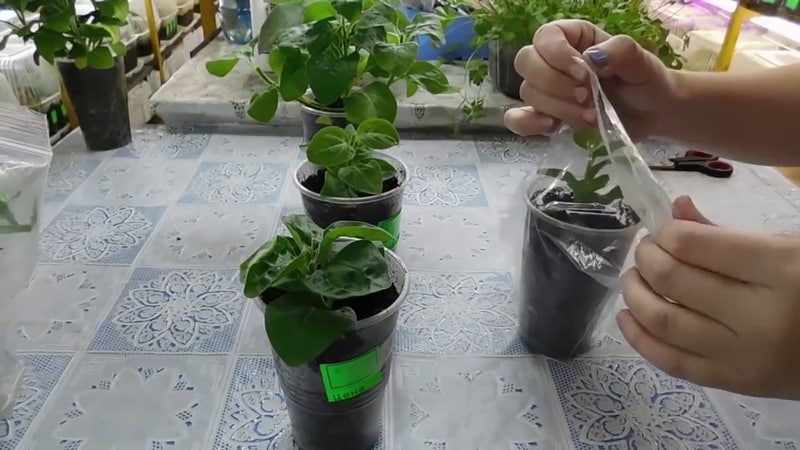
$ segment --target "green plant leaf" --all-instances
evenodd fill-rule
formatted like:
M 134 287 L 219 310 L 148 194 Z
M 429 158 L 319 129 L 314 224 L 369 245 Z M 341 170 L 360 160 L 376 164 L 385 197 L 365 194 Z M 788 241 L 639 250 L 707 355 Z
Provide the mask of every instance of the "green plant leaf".
M 88 66 L 93 68 L 102 69 L 109 69 L 115 66 L 115 59 L 108 47 L 104 47 L 97 47 L 87 55 Z
M 127 0 L 107 0 L 100 2 L 93 2 L 97 9 L 102 15 L 112 17 L 122 21 L 126 21 L 129 14 L 129 4 Z
M 285 294 L 267 306 L 265 314 L 265 327 L 271 346 L 280 359 L 289 366 L 293 367 L 308 363 L 315 359 L 344 334 L 352 329 L 356 322 L 353 316 L 344 312 L 327 310 L 322 299 L 318 295 L 297 292 Z
M 591 179 L 595 177 L 603 168 L 610 164 L 610 160 L 608 159 L 601 161 L 593 164 L 588 167 L 584 175 L 584 179 Z
M 390 148 L 398 145 L 400 140 L 398 132 L 392 123 L 384 119 L 376 118 L 364 120 L 358 127 L 356 135 L 359 143 L 370 149 L 382 150 Z
M 235 57 L 227 58 L 215 60 L 211 60 L 206 62 L 206 69 L 208 73 L 214 76 L 220 77 L 224 77 L 230 73 L 238 63 L 239 59 Z
M 353 22 L 359 18 L 362 12 L 362 8 L 363 2 L 360 0 L 333 0 L 332 2 L 333 6 L 339 14 L 346 18 L 348 21 Z
M 351 198 L 356 197 L 356 193 L 354 192 L 345 184 L 330 170 L 325 170 L 325 181 L 322 189 L 320 193 L 322 196 L 329 197 Z
M 57 54 L 65 50 L 67 42 L 66 38 L 60 33 L 46 29 L 41 29 L 33 37 L 34 42 L 41 57 L 45 59 L 48 63 L 53 64 Z
M 382 242 L 390 242 L 395 238 L 389 233 L 381 228 L 367 223 L 354 221 L 340 221 L 332 224 L 323 231 L 323 235 L 319 250 L 320 259 L 324 259 L 327 257 L 331 247 L 338 239 L 346 237 L 351 238 Z
M 291 28 L 296 27 L 302 24 L 304 14 L 303 10 L 303 6 L 300 1 L 294 0 L 274 4 L 269 14 L 260 31 L 258 44 L 258 48 L 262 51 L 269 51 L 273 46 L 280 35 Z
M 537 173 L 543 175 L 562 180 L 569 186 L 571 187 L 579 183 L 578 179 L 570 172 L 564 169 L 547 168 L 549 169 L 542 169 L 537 171 Z
M 125 56 L 127 52 L 127 47 L 121 42 L 116 42 L 118 43 L 111 44 L 110 47 L 113 52 L 114 56 Z
M 303 13 L 303 23 L 309 23 L 327 19 L 337 16 L 337 12 L 333 5 L 328 0 L 319 0 L 306 4 Z
M 350 138 L 348 134 L 344 129 L 334 126 L 328 126 L 318 131 L 313 137 L 306 150 L 307 157 L 310 162 L 328 168 L 334 168 L 343 166 L 352 160 L 356 156 L 356 151 L 350 143 Z
M 450 84 L 445 74 L 437 67 L 431 63 L 426 61 L 415 61 L 405 76 L 423 87 L 432 94 L 438 94 L 446 92 L 450 89 Z
M 398 107 L 396 98 L 389 87 L 381 81 L 374 81 L 363 89 L 357 90 L 353 90 L 348 96 L 343 99 L 347 120 L 352 123 L 358 124 L 370 118 L 381 118 L 394 123 L 396 116 Z
M 324 106 L 331 105 L 345 95 L 356 77 L 360 58 L 357 52 L 351 53 L 343 58 L 339 58 L 331 52 L 326 51 L 321 54 L 311 56 L 308 62 L 307 71 L 310 86 L 317 102 Z
M 357 46 L 366 50 L 371 53 L 376 44 L 387 41 L 387 35 L 386 28 L 382 27 L 372 27 L 368 28 L 361 28 L 357 30 L 351 41 Z
M 264 123 L 271 121 L 277 111 L 279 101 L 277 88 L 274 86 L 268 86 L 264 91 L 254 94 L 251 99 L 247 113 L 253 120 Z
M 398 172 L 396 168 L 391 164 L 387 161 L 383 159 L 377 158 L 373 158 L 366 161 L 373 161 L 377 163 L 381 168 L 382 173 L 382 177 L 384 181 L 389 180 L 397 176 Z
M 282 52 L 285 57 L 280 76 L 279 92 L 284 101 L 291 101 L 296 100 L 305 94 L 308 88 L 308 78 L 306 70 L 306 65 L 308 57 L 298 50 Z
M 435 43 L 441 45 L 445 44 L 445 39 L 442 20 L 437 14 L 421 12 L 417 14 L 405 28 L 405 33 L 409 39 L 416 39 L 422 36 L 427 36 Z
M 598 146 L 602 146 L 603 142 L 602 137 L 598 131 L 594 130 L 576 130 L 573 134 L 573 140 L 575 144 L 584 149 L 589 150 L 595 150 Z
M 44 26 L 54 31 L 62 33 L 70 31 L 74 16 L 70 10 L 56 13 L 44 15 L 42 18 Z
M 419 46 L 416 42 L 412 41 L 399 44 L 391 44 L 384 42 L 377 42 L 373 48 L 373 56 L 378 66 L 392 75 L 397 77 L 402 76 L 408 72 L 416 60 Z
M 624 198 L 623 192 L 619 186 L 616 186 L 608 192 L 604 194 L 597 195 L 595 199 L 596 202 L 607 205 L 616 200 L 620 200 Z
M 307 215 L 302 214 L 286 215 L 282 221 L 298 245 L 315 249 L 321 242 L 323 230 L 312 221 Z
M 311 274 L 306 283 L 308 289 L 328 299 L 339 300 L 364 296 L 387 289 L 392 286 L 392 281 L 389 275 L 388 265 L 381 249 L 371 241 L 365 240 L 360 240 L 349 243 L 336 253 L 322 268 L 318 269 Z
M 270 52 L 268 56 L 268 64 L 273 73 L 280 79 L 285 62 L 285 58 L 281 47 L 274 47 Z
M 240 266 L 240 278 L 244 286 L 244 295 L 248 298 L 255 298 L 271 287 L 282 278 L 293 271 L 298 270 L 306 265 L 310 256 L 308 252 L 304 254 L 297 251 L 293 240 L 285 236 L 276 236 L 260 248 Z
M 383 179 L 381 166 L 375 162 L 370 161 L 363 163 L 358 163 L 345 166 L 339 169 L 337 174 L 338 178 L 352 189 L 358 192 L 374 195 L 382 193 L 383 189 Z

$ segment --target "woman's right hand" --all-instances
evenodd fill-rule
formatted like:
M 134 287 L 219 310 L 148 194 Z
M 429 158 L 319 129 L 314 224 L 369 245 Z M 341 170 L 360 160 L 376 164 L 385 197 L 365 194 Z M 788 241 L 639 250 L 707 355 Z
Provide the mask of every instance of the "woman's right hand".
M 583 57 L 597 73 L 606 94 L 634 140 L 642 139 L 654 133 L 661 117 L 669 113 L 667 105 L 676 89 L 672 74 L 655 55 L 646 51 L 628 36 L 611 36 L 589 22 L 580 20 L 560 20 L 543 25 L 535 34 L 532 43 L 521 50 L 515 60 L 515 69 L 525 79 L 519 92 L 526 106 L 510 109 L 505 116 L 505 124 L 512 132 L 524 136 L 554 133 L 563 122 L 577 129 L 596 128 L 596 115 L 587 70 L 573 60 L 574 56 Z

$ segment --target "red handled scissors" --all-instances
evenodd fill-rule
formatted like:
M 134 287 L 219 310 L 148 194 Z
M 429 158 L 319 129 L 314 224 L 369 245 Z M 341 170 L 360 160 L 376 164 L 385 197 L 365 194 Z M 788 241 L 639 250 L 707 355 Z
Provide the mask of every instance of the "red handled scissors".
M 683 155 L 678 157 L 670 158 L 668 164 L 652 164 L 648 166 L 652 170 L 695 171 L 716 178 L 729 178 L 733 172 L 733 166 L 729 163 L 719 160 L 718 156 L 708 153 L 693 150 L 689 150 Z

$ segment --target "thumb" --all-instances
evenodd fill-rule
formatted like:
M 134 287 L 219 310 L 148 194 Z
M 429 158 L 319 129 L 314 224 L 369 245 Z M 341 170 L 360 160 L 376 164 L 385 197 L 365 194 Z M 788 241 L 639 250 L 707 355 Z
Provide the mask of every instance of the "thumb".
M 709 220 L 701 213 L 693 202 L 689 196 L 681 196 L 676 198 L 673 204 L 673 217 L 676 219 L 697 222 L 702 224 L 716 226 L 714 223 Z
M 626 35 L 617 35 L 599 44 L 589 48 L 584 53 L 599 77 L 607 77 L 616 76 L 626 83 L 631 84 L 642 84 L 651 80 L 654 70 L 652 56 L 630 37 Z

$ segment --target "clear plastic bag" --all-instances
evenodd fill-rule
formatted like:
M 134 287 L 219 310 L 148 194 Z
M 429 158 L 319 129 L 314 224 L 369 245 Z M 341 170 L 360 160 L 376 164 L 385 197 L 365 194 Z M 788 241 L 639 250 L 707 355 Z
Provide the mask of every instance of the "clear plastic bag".
M 639 232 L 644 228 L 655 234 L 671 217 L 671 201 L 642 158 L 592 72 L 592 89 L 598 116 L 598 130 L 577 132 L 564 127 L 551 140 L 542 166 L 527 176 L 518 188 L 514 204 L 500 216 L 505 228 L 501 234 L 509 240 L 508 248 L 519 265 L 517 274 L 520 308 L 520 336 L 530 352 L 557 358 L 572 357 L 585 351 L 598 324 L 617 296 L 618 281 Z
M 40 207 L 52 156 L 48 134 L 48 124 L 45 117 L 19 105 L 0 103 L 0 284 L 3 288 L 0 292 L 0 337 L 3 341 L 0 350 L 0 418 L 6 418 L 11 414 L 22 378 L 23 368 L 13 354 L 12 337 L 18 315 L 14 308 L 13 299 L 27 287 L 38 258 L 39 223 Z

